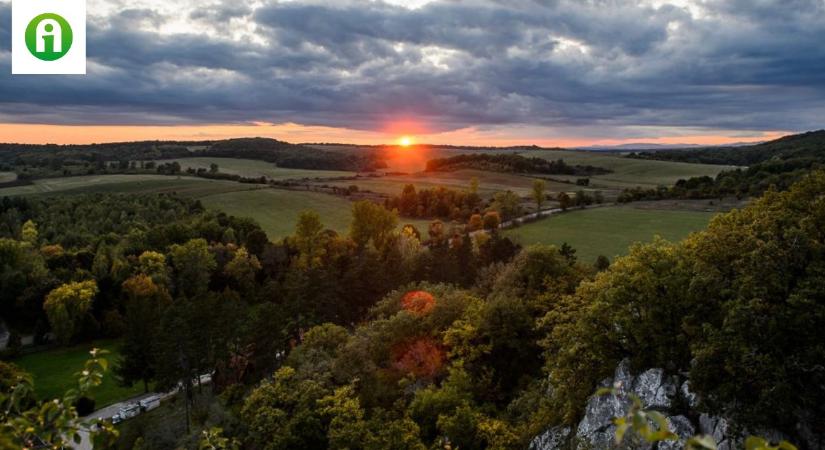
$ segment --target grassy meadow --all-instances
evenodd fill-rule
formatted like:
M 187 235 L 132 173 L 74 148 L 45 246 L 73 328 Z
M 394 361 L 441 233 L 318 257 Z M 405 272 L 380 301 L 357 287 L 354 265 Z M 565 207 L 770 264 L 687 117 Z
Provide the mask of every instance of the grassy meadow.
M 356 184 L 359 188 L 376 192 L 394 195 L 399 195 L 406 184 L 413 184 L 418 189 L 433 188 L 441 186 L 453 189 L 468 189 L 473 178 L 479 179 L 479 190 L 481 194 L 491 196 L 497 191 L 511 190 L 523 196 L 529 195 L 532 183 L 536 178 L 516 174 L 500 173 L 468 169 L 449 172 L 428 173 L 423 172 L 401 175 L 388 175 L 374 178 L 366 177 L 351 181 L 324 183 L 341 187 Z M 559 183 L 548 181 L 548 190 L 555 191 L 575 191 L 576 186 L 564 183 Z
M 59 178 L 38 180 L 32 185 L 12 187 L 0 189 L 0 196 L 51 195 L 58 194 L 64 195 L 98 193 L 155 194 L 166 193 L 199 200 L 207 207 L 241 217 L 248 217 L 257 221 L 267 233 L 270 239 L 277 240 L 293 233 L 298 216 L 302 211 L 313 210 L 319 213 L 325 226 L 341 233 L 347 232 L 351 219 L 351 202 L 345 198 L 317 192 L 273 189 L 266 186 L 182 176 L 174 177 L 159 175 L 100 175 Z M 413 223 L 423 232 L 430 222 L 402 219 L 400 224 Z
M 199 198 L 217 193 L 231 191 L 255 189 L 260 188 L 252 185 L 220 180 L 209 180 L 200 178 L 183 176 L 175 177 L 161 175 L 141 174 L 139 175 L 100 175 L 53 178 L 37 180 L 31 185 L 18 186 L 0 189 L 0 196 L 17 196 L 51 194 L 121 193 L 173 193 L 192 198 Z
M 548 159 L 563 159 L 567 164 L 582 165 L 591 165 L 608 169 L 613 171 L 613 173 L 591 177 L 591 184 L 595 187 L 600 187 L 618 189 L 640 186 L 644 187 L 671 186 L 680 179 L 687 179 L 692 177 L 707 176 L 715 177 L 719 172 L 732 169 L 734 166 L 724 166 L 662 161 L 633 159 L 614 154 L 607 154 L 589 151 L 557 150 L 542 150 L 534 152 L 526 152 L 525 156 L 535 156 Z
M 505 231 L 505 234 L 523 245 L 540 244 L 551 244 L 560 245 L 566 242 L 577 250 L 577 255 L 582 262 L 591 263 L 600 255 L 605 255 L 612 260 L 615 256 L 626 254 L 629 246 L 637 242 L 649 242 L 657 235 L 672 241 L 678 241 L 692 232 L 704 229 L 715 214 L 711 212 L 697 211 L 637 209 L 630 206 L 615 206 L 573 211 L 559 214 Z
M 325 227 L 343 233 L 348 231 L 351 220 L 351 203 L 343 198 L 322 193 L 268 189 L 263 190 L 232 192 L 209 196 L 201 199 L 204 206 L 223 211 L 228 214 L 243 217 L 250 217 L 256 220 L 267 233 L 270 239 L 279 239 L 294 233 L 298 217 L 301 212 L 310 209 L 318 212 Z M 422 221 L 401 219 L 400 224 L 412 223 L 424 232 L 430 221 Z
M 184 171 L 188 168 L 199 169 L 203 168 L 208 170 L 213 163 L 219 165 L 219 172 L 253 178 L 264 176 L 276 180 L 299 180 L 307 178 L 324 178 L 353 176 L 357 173 L 342 171 L 312 170 L 281 168 L 272 163 L 255 160 L 227 158 L 198 157 L 156 161 L 160 163 L 178 162 Z
M 39 399 L 50 399 L 60 397 L 68 389 L 76 388 L 75 373 L 82 370 L 83 366 L 90 356 L 89 351 L 96 347 L 110 351 L 106 358 L 112 367 L 119 356 L 117 349 L 118 345 L 117 341 L 105 340 L 68 347 L 62 347 L 23 356 L 13 361 L 18 366 L 32 374 L 35 385 L 35 391 Z M 96 409 L 143 393 L 143 385 L 136 385 L 130 388 L 119 387 L 110 369 L 106 374 L 102 384 L 91 392 L 96 401 Z

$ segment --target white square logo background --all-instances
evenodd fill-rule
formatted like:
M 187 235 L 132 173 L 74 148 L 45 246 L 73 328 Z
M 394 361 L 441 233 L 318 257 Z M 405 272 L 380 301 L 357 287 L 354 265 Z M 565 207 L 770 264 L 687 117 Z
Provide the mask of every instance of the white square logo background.
M 86 0 L 12 0 L 12 74 L 86 74 Z M 61 16 L 70 24 L 73 34 L 73 42 L 68 52 L 62 57 L 54 61 L 44 61 L 37 58 L 29 52 L 25 40 L 26 29 L 31 20 L 43 13 L 53 13 Z

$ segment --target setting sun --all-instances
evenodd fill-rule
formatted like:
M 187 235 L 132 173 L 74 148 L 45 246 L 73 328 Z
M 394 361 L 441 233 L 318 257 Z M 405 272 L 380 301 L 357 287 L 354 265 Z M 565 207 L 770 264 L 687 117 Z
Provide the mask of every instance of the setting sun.
M 413 141 L 411 137 L 407 136 L 402 136 L 398 141 L 400 146 L 404 147 L 408 147 L 412 145 Z

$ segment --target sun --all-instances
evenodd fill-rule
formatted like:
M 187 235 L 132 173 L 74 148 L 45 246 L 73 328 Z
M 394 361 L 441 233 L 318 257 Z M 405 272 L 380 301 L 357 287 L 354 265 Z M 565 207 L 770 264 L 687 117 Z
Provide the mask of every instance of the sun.
M 408 147 L 412 145 L 413 143 L 413 139 L 409 136 L 403 136 L 399 138 L 398 142 L 400 146 L 404 147 Z

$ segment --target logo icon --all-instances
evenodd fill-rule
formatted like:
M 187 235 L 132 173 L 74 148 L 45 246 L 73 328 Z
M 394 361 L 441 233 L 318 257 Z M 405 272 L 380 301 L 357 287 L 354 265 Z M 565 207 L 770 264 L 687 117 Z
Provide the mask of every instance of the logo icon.
M 86 0 L 12 0 L 11 47 L 12 74 L 21 75 L 62 75 L 86 73 Z
M 25 39 L 26 45 L 30 53 L 37 58 L 44 61 L 54 61 L 59 59 L 66 55 L 71 48 L 73 40 L 73 34 L 71 26 L 64 18 L 57 14 L 51 13 L 46 13 L 35 17 L 28 25 L 25 32 Z

